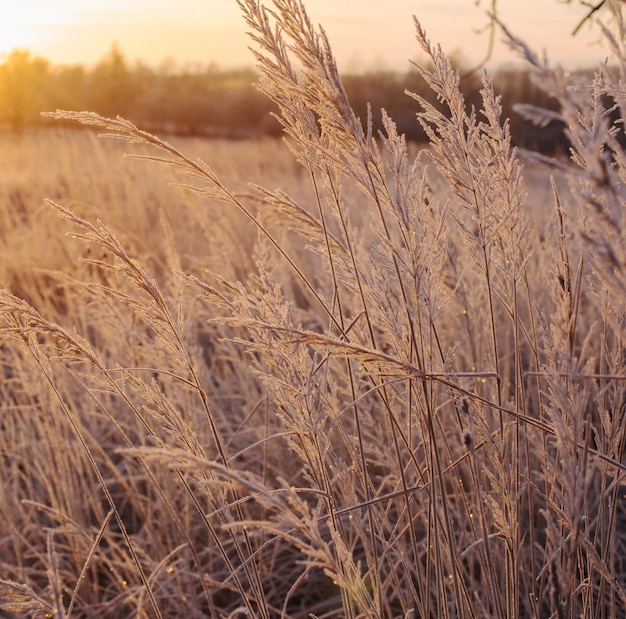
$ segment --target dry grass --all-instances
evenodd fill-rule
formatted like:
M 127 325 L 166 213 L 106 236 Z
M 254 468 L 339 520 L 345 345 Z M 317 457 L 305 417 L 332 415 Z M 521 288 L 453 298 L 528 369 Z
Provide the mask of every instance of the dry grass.
M 341 85 L 328 42 L 295 0 L 274 0 L 273 14 L 252 0 L 239 2 L 257 47 L 262 90 L 279 105 L 292 160 L 274 142 L 256 146 L 163 141 L 125 122 L 86 113 L 55 114 L 101 128 L 145 161 L 121 160 L 119 142 L 98 142 L 87 134 L 37 134 L 38 151 L 23 138 L 24 160 L 3 197 L 0 314 L 1 386 L 0 607 L 7 616 L 68 617 L 625 617 L 626 532 L 624 443 L 626 439 L 624 179 L 626 162 L 602 107 L 607 95 L 624 104 L 623 83 L 600 69 L 593 84 L 573 84 L 512 39 L 533 65 L 538 81 L 560 101 L 573 145 L 572 162 L 552 162 L 559 177 L 551 189 L 546 160 L 528 166 L 544 185 L 528 185 L 488 78 L 483 79 L 483 110 L 466 111 L 456 75 L 416 22 L 417 38 L 433 65 L 417 69 L 439 97 L 440 109 L 416 96 L 417 120 L 429 131 L 430 148 L 413 155 L 386 117 L 386 134 L 376 138 L 354 116 Z M 620 8 L 614 7 L 615 42 L 623 40 Z M 626 69 L 626 55 L 616 42 L 616 57 Z M 54 199 L 38 207 L 40 194 Z

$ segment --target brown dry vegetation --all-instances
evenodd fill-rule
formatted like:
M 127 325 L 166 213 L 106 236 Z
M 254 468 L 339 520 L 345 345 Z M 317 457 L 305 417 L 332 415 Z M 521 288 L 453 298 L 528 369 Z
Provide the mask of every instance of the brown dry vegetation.
M 0 137 L 0 366 L 0 610 L 6 616 L 67 617 L 626 617 L 625 335 L 626 261 L 623 187 L 626 161 L 602 107 L 607 95 L 623 104 L 623 83 L 600 71 L 592 82 L 577 83 L 538 61 L 518 42 L 542 87 L 557 99 L 574 148 L 572 160 L 522 162 L 514 152 L 489 79 L 483 81 L 481 112 L 468 113 L 458 89 L 458 76 L 416 23 L 417 38 L 433 64 L 419 70 L 446 109 L 444 114 L 419 97 L 414 102 L 419 121 L 430 137 L 430 147 L 418 153 L 406 145 L 389 118 L 379 139 L 367 134 L 350 109 L 326 41 L 308 22 L 299 2 L 275 0 L 275 17 L 250 0 L 239 3 L 262 48 L 258 59 L 262 88 L 279 108 L 287 137 L 285 142 L 163 141 L 123 121 L 85 113 L 58 113 L 58 117 L 95 126 L 120 140 L 100 140 L 88 131 L 52 130 Z M 623 40 L 622 9 L 611 3 L 617 40 Z M 122 158 L 125 151 L 148 160 Z
M 56 66 L 23 50 L 17 50 L 0 60 L 0 127 L 18 133 L 26 129 L 62 123 L 41 116 L 40 111 L 60 108 L 90 110 L 106 116 L 122 116 L 152 133 L 242 139 L 280 136 L 281 126 L 272 114 L 277 107 L 254 86 L 259 74 L 250 68 L 226 71 L 213 66 L 181 66 L 165 63 L 157 68 L 129 62 L 116 46 L 93 68 L 81 66 Z M 366 122 L 368 105 L 377 110 L 383 108 L 393 117 L 399 131 L 412 141 L 423 143 L 426 139 L 425 132 L 415 120 L 414 103 L 402 93 L 408 88 L 434 102 L 436 98 L 420 75 L 409 66 L 405 73 L 384 70 L 342 75 L 342 82 L 355 114 Z M 562 153 L 567 149 L 561 122 L 551 122 L 548 127 L 538 128 L 512 109 L 517 102 L 556 109 L 556 102 L 531 81 L 529 71 L 502 68 L 494 76 L 495 91 L 502 94 L 503 115 L 510 118 L 512 144 L 551 153 Z M 480 71 L 464 73 L 460 88 L 467 105 L 480 107 Z M 380 116 L 376 115 L 371 120 L 376 133 L 383 128 Z M 579 76 L 589 78 L 593 72 L 581 70 Z M 452 63 L 461 68 L 465 65 L 461 58 Z

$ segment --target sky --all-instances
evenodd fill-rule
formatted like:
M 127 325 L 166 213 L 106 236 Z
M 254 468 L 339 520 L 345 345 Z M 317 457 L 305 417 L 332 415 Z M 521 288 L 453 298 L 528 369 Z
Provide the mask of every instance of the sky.
M 129 61 L 139 60 L 156 67 L 166 60 L 173 60 L 181 65 L 215 63 L 221 69 L 253 65 L 245 24 L 234 0 L 7 0 L 0 0 L 0 55 L 19 47 L 46 58 L 55 64 L 94 64 L 116 44 Z M 382 68 L 408 70 L 410 60 L 419 60 L 420 54 L 414 35 L 413 14 L 419 19 L 432 42 L 439 43 L 447 53 L 460 54 L 468 67 L 482 60 L 487 49 L 488 35 L 478 31 L 487 24 L 491 0 L 304 0 L 312 20 L 323 25 L 330 40 L 341 71 L 357 71 Z M 538 51 L 547 53 L 550 59 L 569 68 L 595 66 L 608 55 L 597 30 L 588 25 L 574 38 L 571 33 L 584 14 L 577 0 L 567 4 L 560 0 L 497 0 L 499 18 L 516 34 Z M 507 65 L 516 61 L 499 34 L 491 65 Z

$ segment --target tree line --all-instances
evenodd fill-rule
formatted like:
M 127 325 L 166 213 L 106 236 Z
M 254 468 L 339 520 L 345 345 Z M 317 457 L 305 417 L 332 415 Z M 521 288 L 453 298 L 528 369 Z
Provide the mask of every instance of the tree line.
M 178 66 L 170 60 L 153 69 L 140 62 L 130 63 L 117 47 L 113 47 L 92 69 L 81 65 L 57 66 L 24 50 L 17 50 L 6 56 L 0 66 L 0 126 L 18 133 L 28 127 L 41 126 L 49 122 L 39 112 L 58 109 L 89 110 L 108 116 L 123 116 L 149 132 L 212 137 L 243 138 L 280 135 L 281 127 L 272 115 L 273 105 L 256 87 L 257 75 L 253 69 L 221 70 L 213 64 Z M 365 121 L 369 103 L 373 112 L 375 130 L 381 130 L 380 109 L 384 108 L 409 140 L 422 141 L 426 138 L 415 118 L 416 104 L 404 93 L 406 89 L 431 99 L 433 95 L 413 67 L 403 73 L 384 70 L 345 75 L 342 80 L 355 112 Z M 512 138 L 516 145 L 548 152 L 558 152 L 568 148 L 562 128 L 556 124 L 539 128 L 521 118 L 513 109 L 514 103 L 521 102 L 549 108 L 555 105 L 532 81 L 525 71 L 502 69 L 494 75 L 495 89 L 501 94 L 504 116 L 510 118 Z M 460 83 L 468 107 L 480 101 L 481 76 L 479 72 L 466 76 Z

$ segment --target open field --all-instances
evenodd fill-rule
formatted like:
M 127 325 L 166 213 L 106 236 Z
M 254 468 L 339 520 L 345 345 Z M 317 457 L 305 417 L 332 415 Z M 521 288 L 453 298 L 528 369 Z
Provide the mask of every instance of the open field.
M 96 138 L 92 131 L 50 130 L 0 137 L 0 612 L 9 617 L 361 618 L 474 617 L 626 617 L 626 353 L 626 277 L 625 206 L 626 158 L 606 120 L 601 93 L 620 101 L 622 83 L 599 72 L 595 83 L 570 88 L 564 74 L 536 64 L 537 80 L 557 99 L 573 145 L 572 161 L 523 162 L 513 150 L 490 83 L 484 78 L 480 118 L 464 107 L 455 73 L 417 25 L 417 37 L 433 66 L 421 70 L 446 112 L 417 97 L 414 109 L 431 142 L 423 151 L 404 142 L 387 118 L 385 134 L 373 139 L 349 108 L 324 39 L 314 34 L 295 4 L 276 1 L 282 31 L 251 0 L 240 4 L 267 53 L 258 59 L 265 92 L 280 108 L 287 141 L 234 142 L 178 139 L 168 143 L 124 122 L 86 113 L 59 113 L 119 139 Z M 292 40 L 301 65 L 296 73 L 276 35 Z
M 70 242 L 65 233 L 72 230 L 43 199 L 55 200 L 70 208 L 77 215 L 91 220 L 100 219 L 122 238 L 132 255 L 150 261 L 156 275 L 165 275 L 175 266 L 168 263 L 160 225 L 168 226 L 176 239 L 175 254 L 183 269 L 199 275 L 209 268 L 227 277 L 236 272 L 241 278 L 253 268 L 251 251 L 257 233 L 243 215 L 234 209 L 172 186 L 182 180 L 160 166 L 125 158 L 124 153 L 139 152 L 120 142 L 98 139 L 97 131 L 29 130 L 20 136 L 0 132 L 0 233 L 1 237 L 0 285 L 35 304 L 41 310 L 63 292 L 46 271 L 57 271 L 72 275 L 81 270 L 80 259 L 86 257 L 84 244 Z M 308 176 L 298 164 L 282 140 L 233 141 L 175 137 L 171 141 L 189 157 L 200 157 L 210 165 L 225 184 L 237 192 L 248 193 L 252 182 L 273 190 L 280 188 L 311 209 L 316 201 Z M 528 161 L 525 165 L 524 184 L 532 234 L 544 232 L 553 216 L 552 193 L 549 178 L 543 167 Z M 348 198 L 361 229 L 367 234 L 366 213 L 358 213 L 359 193 L 352 188 Z M 408 144 L 412 159 L 424 147 Z M 564 188 L 563 173 L 554 173 Z

